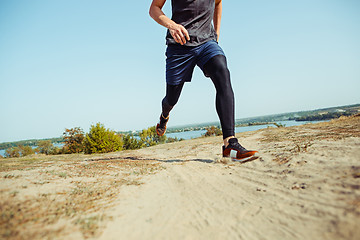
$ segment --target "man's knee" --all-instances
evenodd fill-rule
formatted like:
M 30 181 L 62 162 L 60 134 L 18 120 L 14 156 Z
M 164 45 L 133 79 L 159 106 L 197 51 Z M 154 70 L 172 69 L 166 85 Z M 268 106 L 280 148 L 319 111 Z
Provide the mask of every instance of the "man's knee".
M 212 58 L 206 63 L 204 67 L 204 71 L 209 78 L 220 77 L 229 76 L 229 70 L 227 66 L 227 64 L 226 57 L 223 55 L 217 55 Z
M 215 67 L 212 75 L 209 76 L 211 77 L 215 77 L 224 79 L 225 78 L 229 78 L 230 74 L 229 70 L 226 65 L 220 64 L 222 65 L 218 65 Z
M 167 96 L 165 96 L 165 97 L 162 101 L 162 105 L 167 107 L 169 108 L 173 108 L 173 106 L 177 103 L 177 99 L 173 98 L 175 99 L 172 99 Z

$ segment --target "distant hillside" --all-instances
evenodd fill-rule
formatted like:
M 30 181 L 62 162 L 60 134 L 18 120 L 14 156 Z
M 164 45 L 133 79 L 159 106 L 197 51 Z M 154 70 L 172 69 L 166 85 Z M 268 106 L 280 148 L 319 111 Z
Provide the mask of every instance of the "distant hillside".
M 329 114 L 329 116 L 334 116 L 331 118 L 326 118 L 328 119 L 337 118 L 344 115 L 352 115 L 360 112 L 360 104 L 356 104 L 354 105 L 350 105 L 334 107 L 320 109 L 305 111 L 294 112 L 279 114 L 270 115 L 254 117 L 250 118 L 237 119 L 235 123 L 246 123 L 267 122 L 284 121 L 289 120 L 304 121 L 308 121 L 325 120 L 323 119 L 316 119 L 310 120 L 312 116 L 320 116 L 325 114 Z M 309 117 L 309 120 L 303 120 L 307 117 Z
M 348 116 L 360 113 L 360 106 L 358 103 L 357 105 L 345 106 L 344 107 L 330 108 L 322 109 L 315 111 L 311 114 L 299 117 L 294 118 L 294 120 L 299 121 L 314 121 L 327 120 L 341 117 L 342 116 Z
M 306 111 L 293 112 L 287 113 L 277 114 L 247 118 L 237 119 L 235 123 L 238 126 L 250 125 L 266 123 L 270 123 L 280 121 L 294 120 L 297 121 L 311 121 L 326 120 L 340 117 L 341 116 L 347 116 L 355 114 L 360 112 L 360 104 L 353 104 L 355 105 L 350 105 L 333 107 Z M 200 130 L 204 129 L 210 126 L 219 126 L 219 122 L 210 122 L 212 123 L 193 124 L 185 126 L 171 127 L 167 131 L 168 133 L 185 131 Z

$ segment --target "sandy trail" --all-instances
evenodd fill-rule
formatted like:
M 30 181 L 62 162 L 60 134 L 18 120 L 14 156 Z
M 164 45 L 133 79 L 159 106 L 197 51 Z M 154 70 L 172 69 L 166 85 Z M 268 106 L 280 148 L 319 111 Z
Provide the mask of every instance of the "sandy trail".
M 360 115 L 323 123 L 285 128 L 270 128 L 257 131 L 238 134 L 240 141 L 246 148 L 259 150 L 260 158 L 245 163 L 231 162 L 221 163 L 221 137 L 210 137 L 159 145 L 144 149 L 104 154 L 86 155 L 32 156 L 28 158 L 4 159 L 0 162 L 0 239 L 7 239 L 163 239 L 270 239 L 360 239 Z
M 158 146 L 131 153 L 133 158 L 141 158 L 158 159 L 163 162 L 164 170 L 157 174 L 144 178 L 145 185 L 137 187 L 129 187 L 124 190 L 117 201 L 115 207 L 111 210 L 114 220 L 109 222 L 100 239 L 357 239 L 360 235 L 360 176 L 360 139 L 355 137 L 338 140 L 327 139 L 323 140 L 312 140 L 310 146 L 295 145 L 299 151 L 291 155 L 291 159 L 287 163 L 276 161 L 279 148 L 295 148 L 292 141 L 281 146 L 259 141 L 264 138 L 264 131 L 259 131 L 254 134 L 244 134 L 239 137 L 247 148 L 260 149 L 261 158 L 244 164 L 236 163 L 223 164 L 213 162 L 220 158 L 219 138 L 208 138 Z M 312 129 L 300 130 L 308 133 Z M 314 128 L 312 134 L 318 136 Z

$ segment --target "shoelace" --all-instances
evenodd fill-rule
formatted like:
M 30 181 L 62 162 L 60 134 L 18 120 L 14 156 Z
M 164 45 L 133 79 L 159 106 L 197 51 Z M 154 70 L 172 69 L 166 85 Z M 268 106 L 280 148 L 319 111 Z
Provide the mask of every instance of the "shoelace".
M 237 142 L 238 143 L 233 143 L 229 144 L 230 147 L 236 149 L 240 150 L 241 151 L 247 151 L 244 147 Z

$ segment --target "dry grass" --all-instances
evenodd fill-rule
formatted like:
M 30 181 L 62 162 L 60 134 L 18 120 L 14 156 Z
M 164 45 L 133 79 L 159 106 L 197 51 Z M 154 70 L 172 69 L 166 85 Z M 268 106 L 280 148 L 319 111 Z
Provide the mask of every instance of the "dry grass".
M 82 154 L 51 156 L 36 155 L 17 159 L 0 159 L 0 239 L 51 239 L 58 238 L 65 239 L 70 235 L 79 234 L 79 238 L 97 237 L 108 220 L 112 220 L 108 210 L 112 205 L 121 192 L 124 185 L 138 186 L 143 183 L 142 176 L 153 174 L 163 169 L 163 165 L 158 161 L 133 157 L 129 157 L 130 153 L 112 153 L 114 154 L 91 155 L 91 159 L 87 156 Z M 263 134 L 260 142 L 262 151 L 273 156 L 273 160 L 281 164 L 288 163 L 295 155 L 308 151 L 316 141 L 330 139 L 341 139 L 351 137 L 360 137 L 360 115 L 351 117 L 342 118 L 328 122 L 294 127 L 262 129 L 258 131 Z M 349 174 L 354 178 L 360 178 L 360 171 L 358 167 L 354 167 Z M 358 198 L 350 203 L 356 207 L 360 206 Z M 293 185 L 293 189 L 300 189 L 307 186 Z M 190 147 L 197 148 L 201 145 L 197 143 Z M 244 133 L 240 136 L 247 136 L 254 133 Z M 219 157 L 218 162 L 226 161 Z
M 260 140 L 264 146 L 263 149 L 266 149 L 266 153 L 270 153 L 274 156 L 273 160 L 281 164 L 289 163 L 293 156 L 303 152 L 307 152 L 313 143 L 318 140 L 338 140 L 350 137 L 360 137 L 360 114 L 348 117 L 343 117 L 327 122 L 323 122 L 315 124 L 308 124 L 301 126 L 282 128 L 271 128 L 260 130 L 263 134 L 263 138 Z
M 1 178 L 0 191 L 0 239 L 51 239 L 67 235 L 77 231 L 81 233 L 83 238 L 96 236 L 107 220 L 112 218 L 106 214 L 106 209 L 108 209 L 121 191 L 122 185 L 142 185 L 141 176 L 155 173 L 163 168 L 158 162 L 152 161 L 119 159 L 117 160 L 85 161 L 83 155 L 78 155 L 68 156 L 38 156 L 26 159 L 11 159 L 1 160 L 0 169 Z M 81 160 L 75 160 L 78 156 Z

